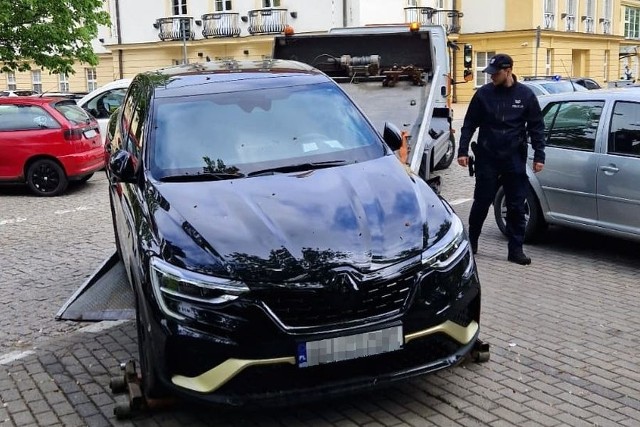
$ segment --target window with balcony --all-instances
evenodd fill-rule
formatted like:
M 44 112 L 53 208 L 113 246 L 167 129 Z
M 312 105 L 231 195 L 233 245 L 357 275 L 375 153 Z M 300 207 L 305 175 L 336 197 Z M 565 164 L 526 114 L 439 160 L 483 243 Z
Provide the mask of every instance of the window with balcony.
M 87 91 L 90 92 L 98 88 L 97 81 L 97 76 L 96 69 L 94 68 L 85 68 L 85 72 Z
M 489 59 L 497 53 L 493 52 L 476 52 L 475 65 L 476 63 L 475 72 L 475 83 L 476 87 L 480 87 L 487 83 L 491 82 L 490 75 L 482 72 L 482 71 L 488 64 Z
M 581 17 L 584 25 L 584 31 L 587 33 L 595 33 L 595 22 L 594 18 L 595 14 L 595 0 L 586 0 L 586 9 L 585 7 L 586 15 Z
M 544 0 L 543 19 L 543 29 L 555 29 L 556 0 Z
M 187 10 L 187 0 L 172 0 L 172 7 L 173 15 L 185 15 L 188 13 Z
M 16 90 L 17 88 L 15 72 L 8 72 L 7 75 L 7 89 L 10 90 Z
M 611 34 L 612 32 L 611 24 L 612 14 L 612 0 L 603 0 L 603 17 L 599 21 L 602 26 L 602 34 Z
M 561 15 L 565 22 L 565 31 L 576 31 L 576 22 L 577 4 L 577 0 L 566 0 L 566 12 Z
M 69 85 L 68 76 L 65 74 L 60 74 L 58 75 L 59 85 L 59 91 L 62 92 L 69 92 L 70 88 Z
M 263 8 L 267 8 L 280 7 L 281 5 L 281 1 L 279 0 L 262 0 L 262 6 Z
M 32 78 L 32 90 L 38 93 L 42 93 L 42 89 L 41 72 L 40 70 L 32 70 L 31 74 Z
M 224 12 L 231 11 L 232 9 L 232 1 L 230 0 L 215 0 L 215 5 L 214 7 L 216 12 Z
M 624 34 L 625 38 L 632 39 L 636 39 L 640 38 L 640 9 L 636 8 L 629 7 L 625 7 L 624 30 Z

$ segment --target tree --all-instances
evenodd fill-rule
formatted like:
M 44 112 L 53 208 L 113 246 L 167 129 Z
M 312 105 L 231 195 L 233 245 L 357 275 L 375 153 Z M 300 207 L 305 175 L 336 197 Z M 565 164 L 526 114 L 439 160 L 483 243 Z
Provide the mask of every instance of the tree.
M 31 69 L 32 64 L 55 73 L 74 74 L 73 63 L 78 62 L 94 65 L 98 64 L 98 59 L 92 48 L 91 42 L 98 34 L 98 25 L 110 25 L 109 15 L 103 8 L 103 0 L 0 0 L 0 63 L 2 71 L 23 71 Z

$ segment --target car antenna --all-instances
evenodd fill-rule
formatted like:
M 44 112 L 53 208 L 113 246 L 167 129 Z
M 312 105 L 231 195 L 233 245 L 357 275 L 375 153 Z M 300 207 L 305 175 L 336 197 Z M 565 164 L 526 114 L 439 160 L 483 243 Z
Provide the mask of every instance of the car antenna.
M 38 97 L 42 97 L 47 93 L 51 92 L 54 89 L 52 88 L 50 89 L 46 89 L 48 90 L 44 91 L 38 95 Z
M 575 85 L 573 81 L 572 73 L 569 73 L 564 63 L 564 59 L 561 59 L 561 63 L 564 69 L 566 74 L 569 76 L 569 80 L 573 90 L 573 92 L 575 92 L 577 91 Z

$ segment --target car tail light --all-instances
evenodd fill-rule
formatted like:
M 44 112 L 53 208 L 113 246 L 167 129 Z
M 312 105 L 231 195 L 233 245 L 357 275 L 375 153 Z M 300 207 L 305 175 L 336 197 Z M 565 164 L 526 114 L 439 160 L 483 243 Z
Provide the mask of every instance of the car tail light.
M 83 136 L 83 132 L 82 129 L 81 129 L 75 128 L 77 129 L 68 129 L 64 130 L 64 136 L 65 140 L 70 141 L 76 141 L 81 140 Z

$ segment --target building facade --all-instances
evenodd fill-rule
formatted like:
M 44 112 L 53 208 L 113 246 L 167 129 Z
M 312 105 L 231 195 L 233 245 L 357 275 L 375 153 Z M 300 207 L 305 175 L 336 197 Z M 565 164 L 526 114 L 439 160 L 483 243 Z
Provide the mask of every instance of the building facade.
M 290 26 L 297 33 L 324 31 L 328 28 L 414 22 L 444 25 L 448 33 L 453 86 L 451 94 L 453 102 L 468 102 L 476 88 L 489 81 L 481 71 L 490 56 L 497 52 L 508 52 L 515 60 L 514 72 L 521 76 L 563 75 L 592 77 L 604 86 L 625 76 L 625 65 L 633 79 L 638 75 L 638 46 L 640 42 L 640 0 L 494 0 L 490 3 L 476 0 L 268 0 L 104 0 L 104 6 L 111 16 L 112 26 L 101 28 L 93 47 L 100 57 L 99 65 L 93 68 L 77 63 L 75 75 L 62 76 L 35 69 L 29 72 L 0 74 L 0 88 L 46 91 L 88 91 L 119 78 L 131 77 L 140 72 L 186 62 L 195 62 L 218 58 L 261 59 L 270 56 L 274 34 L 281 34 Z M 465 44 L 471 47 L 471 64 L 465 64 L 463 50 Z M 465 71 L 473 77 L 472 81 L 464 82 Z

